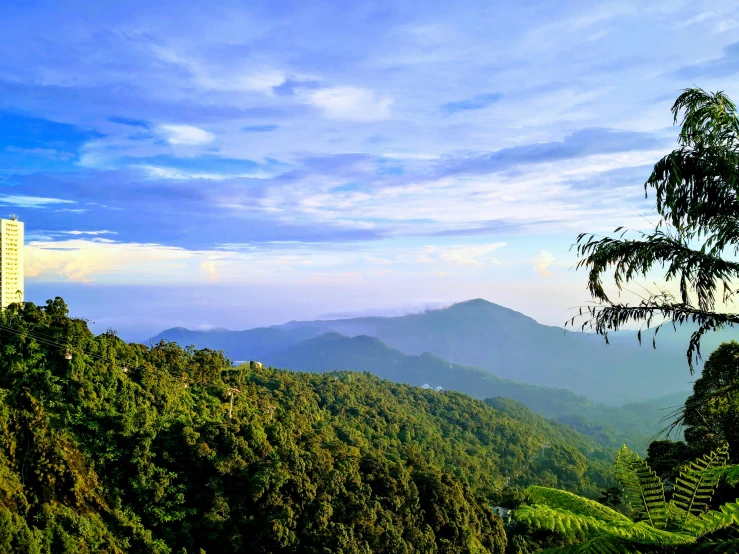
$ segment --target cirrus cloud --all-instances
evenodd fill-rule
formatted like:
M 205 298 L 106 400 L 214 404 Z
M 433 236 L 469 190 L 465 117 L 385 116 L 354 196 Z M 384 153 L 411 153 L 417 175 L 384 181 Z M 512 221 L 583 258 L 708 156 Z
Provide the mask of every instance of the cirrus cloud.
M 307 102 L 322 110 L 326 116 L 333 119 L 362 122 L 367 122 L 383 120 L 390 118 L 390 109 L 393 99 L 379 96 L 371 90 L 349 86 L 340 86 L 307 91 L 301 93 Z
M 171 124 L 161 124 L 158 129 L 165 135 L 167 141 L 173 145 L 198 145 L 210 143 L 215 139 L 215 135 L 207 131 L 191 125 Z

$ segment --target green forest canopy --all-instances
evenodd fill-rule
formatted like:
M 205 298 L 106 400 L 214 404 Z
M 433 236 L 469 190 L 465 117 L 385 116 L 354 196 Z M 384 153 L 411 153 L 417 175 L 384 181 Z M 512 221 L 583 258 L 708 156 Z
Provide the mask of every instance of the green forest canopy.
M 430 391 L 384 381 L 368 374 L 347 373 L 310 374 L 242 366 L 234 368 L 221 353 L 161 342 L 151 347 L 126 343 L 110 332 L 94 337 L 83 320 L 69 318 L 62 298 L 43 305 L 13 305 L 0 316 L 0 551 L 35 552 L 163 552 L 467 553 L 502 552 L 506 539 L 501 521 L 490 508 L 506 484 L 558 486 L 590 497 L 609 484 L 612 454 L 566 426 L 546 421 L 515 402 L 499 400 L 492 406 L 459 393 Z

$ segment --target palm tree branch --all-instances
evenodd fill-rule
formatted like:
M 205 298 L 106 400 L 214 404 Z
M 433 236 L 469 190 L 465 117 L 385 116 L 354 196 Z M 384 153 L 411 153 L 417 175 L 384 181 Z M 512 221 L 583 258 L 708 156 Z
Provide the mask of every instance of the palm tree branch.
M 602 274 L 613 268 L 615 283 L 619 290 L 623 290 L 623 285 L 639 276 L 644 277 L 653 266 L 660 265 L 665 269 L 665 280 L 679 279 L 682 303 L 689 304 L 689 291 L 694 289 L 698 298 L 698 307 L 703 310 L 714 309 L 717 286 L 723 284 L 724 300 L 730 289 L 730 282 L 732 278 L 739 276 L 739 263 L 724 260 L 702 249 L 697 251 L 689 247 L 684 239 L 673 237 L 659 229 L 648 235 L 643 235 L 643 240 L 626 240 L 607 237 L 598 239 L 593 235 L 580 234 L 576 246 L 579 259 L 576 268 L 589 268 L 588 289 L 593 297 L 604 302 L 610 301 L 603 287 Z
M 693 362 L 701 359 L 700 340 L 708 332 L 739 324 L 739 314 L 725 313 L 701 309 L 688 303 L 677 302 L 669 293 L 660 293 L 645 298 L 636 305 L 613 303 L 606 305 L 594 305 L 586 307 L 586 320 L 579 326 L 582 331 L 590 329 L 603 336 L 608 344 L 608 333 L 617 331 L 630 323 L 642 323 L 649 328 L 657 318 L 662 321 L 654 327 L 653 345 L 656 349 L 656 334 L 663 325 L 671 323 L 675 326 L 688 322 L 697 323 L 699 328 L 692 333 L 687 353 L 687 357 L 691 373 L 694 371 Z M 566 324 L 574 325 L 576 315 Z M 641 330 L 636 336 L 641 343 Z

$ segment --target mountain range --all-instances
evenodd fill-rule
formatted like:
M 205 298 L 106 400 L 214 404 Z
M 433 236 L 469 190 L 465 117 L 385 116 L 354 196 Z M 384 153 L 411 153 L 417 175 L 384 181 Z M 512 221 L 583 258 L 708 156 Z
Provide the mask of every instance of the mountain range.
M 693 378 L 690 374 L 685 354 L 690 332 L 689 328 L 666 328 L 658 334 L 657 348 L 653 350 L 650 339 L 641 344 L 637 341 L 636 332 L 624 331 L 614 334 L 608 346 L 600 336 L 543 325 L 523 314 L 496 304 L 479 299 L 456 304 L 446 308 L 397 317 L 367 317 L 331 320 L 295 321 L 280 325 L 241 331 L 224 330 L 196 331 L 179 328 L 166 330 L 152 339 L 156 342 L 161 339 L 176 341 L 181 344 L 224 351 L 233 360 L 279 361 L 287 358 L 291 348 L 328 333 L 337 333 L 350 337 L 367 336 L 377 338 L 388 346 L 408 355 L 421 356 L 428 353 L 451 363 L 475 368 L 519 383 L 568 390 L 597 402 L 615 406 L 627 403 L 650 401 L 656 397 L 690 391 Z M 726 331 L 706 338 L 702 343 L 704 353 L 708 353 L 722 341 L 737 336 L 736 332 Z M 338 366 L 343 369 L 361 369 L 361 357 L 355 357 L 351 365 L 347 360 Z
M 607 346 L 602 337 L 540 324 L 519 312 L 479 299 L 436 310 L 399 317 L 370 317 L 299 322 L 242 331 L 222 329 L 198 331 L 176 328 L 165 331 L 151 341 L 170 340 L 185 345 L 221 350 L 234 360 L 257 360 L 275 367 L 316 372 L 336 370 L 366 371 L 395 382 L 460 391 L 479 399 L 513 398 L 539 415 L 564 423 L 610 448 L 627 443 L 639 449 L 666 426 L 672 412 L 690 395 L 690 374 L 685 354 L 692 328 L 662 329 L 656 350 L 650 344 L 640 345 L 634 330 L 615 333 Z M 735 333 L 728 331 L 707 336 L 701 343 L 705 355 L 723 341 L 734 338 Z M 652 342 L 648 332 L 644 333 L 645 342 Z
M 302 342 L 277 353 L 268 356 L 263 360 L 270 366 L 305 371 L 323 372 L 344 369 L 368 372 L 388 380 L 430 388 L 452 389 L 480 399 L 508 397 L 522 403 L 537 414 L 564 423 L 593 438 L 602 445 L 617 448 L 626 443 L 638 448 L 664 427 L 661 421 L 671 408 L 683 404 L 688 394 L 684 392 L 646 402 L 630 404 L 626 407 L 615 407 L 591 401 L 566 389 L 557 389 L 519 383 L 476 368 L 452 363 L 428 352 L 420 355 L 409 355 L 392 348 L 375 337 L 364 335 L 350 338 L 337 333 L 329 333 Z

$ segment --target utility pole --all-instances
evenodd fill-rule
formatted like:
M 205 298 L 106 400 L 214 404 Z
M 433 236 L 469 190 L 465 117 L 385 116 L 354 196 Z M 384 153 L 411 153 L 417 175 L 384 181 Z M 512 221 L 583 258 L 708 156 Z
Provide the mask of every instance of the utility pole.
M 230 396 L 229 418 L 230 419 L 232 419 L 232 414 L 234 399 L 235 394 L 239 394 L 240 393 L 239 389 L 238 389 L 234 387 L 230 387 L 228 393 L 229 398 Z

